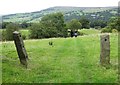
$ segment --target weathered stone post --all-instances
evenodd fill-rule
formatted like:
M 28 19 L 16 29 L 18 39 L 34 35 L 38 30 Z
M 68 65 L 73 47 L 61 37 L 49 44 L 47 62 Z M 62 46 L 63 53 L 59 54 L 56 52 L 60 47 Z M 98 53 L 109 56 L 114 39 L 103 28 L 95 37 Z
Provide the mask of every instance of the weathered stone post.
M 28 56 L 26 50 L 24 46 L 24 43 L 20 33 L 16 31 L 14 32 L 13 33 L 13 37 L 17 51 L 21 64 L 26 66 L 27 68 L 27 62 Z
M 101 44 L 100 42 L 101 47 L 100 60 L 101 65 L 109 65 L 110 63 L 110 44 L 109 35 L 107 34 L 102 35 L 100 36 L 100 40 Z

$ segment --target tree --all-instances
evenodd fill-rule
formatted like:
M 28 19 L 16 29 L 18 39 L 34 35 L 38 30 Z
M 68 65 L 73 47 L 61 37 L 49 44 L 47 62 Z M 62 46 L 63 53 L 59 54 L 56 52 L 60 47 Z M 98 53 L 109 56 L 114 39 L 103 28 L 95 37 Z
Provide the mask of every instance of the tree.
M 31 23 L 28 23 L 24 21 L 24 23 L 23 21 L 20 25 L 20 27 L 25 29 L 29 27 L 30 25 L 31 27 Z
M 14 31 L 18 31 L 19 27 L 18 24 L 12 23 L 11 23 L 7 25 L 5 33 L 5 39 L 8 40 L 13 40 L 13 33 Z
M 64 18 L 62 13 L 52 13 L 54 14 L 50 14 L 43 16 L 45 17 L 42 17 L 40 22 L 32 25 L 30 28 L 31 28 L 31 38 L 44 38 L 59 37 L 66 37 L 67 35 L 67 29 L 65 29 Z
M 13 22 L 2 22 L 2 26 L 1 24 L 3 30 L 4 29 L 8 26 L 6 25 L 8 25 Z
M 117 29 L 120 33 L 120 17 L 119 15 L 117 22 Z
M 107 22 L 106 22 L 102 20 L 96 20 L 90 23 L 90 27 L 94 28 L 99 26 L 99 27 L 103 28 L 107 26 Z
M 82 26 L 80 22 L 76 19 L 72 19 L 71 21 L 66 24 L 68 29 L 75 30 L 81 29 Z
M 114 29 L 118 29 L 116 30 L 120 31 L 120 17 L 113 17 L 109 20 L 108 24 L 108 28 L 111 28 L 111 30 Z
M 52 13 L 54 14 L 49 14 L 45 16 L 41 19 L 41 22 L 44 28 L 45 30 L 46 28 L 46 32 L 50 35 L 47 37 L 65 37 L 66 35 L 65 31 L 66 32 L 64 21 L 64 18 L 62 13 Z
M 82 28 L 84 28 L 89 29 L 90 27 L 90 22 L 87 18 L 83 17 L 79 20 L 82 26 Z
M 36 38 L 34 39 L 43 38 L 45 37 L 45 32 L 43 28 L 41 23 L 35 23 L 31 25 L 30 30 L 30 38 Z

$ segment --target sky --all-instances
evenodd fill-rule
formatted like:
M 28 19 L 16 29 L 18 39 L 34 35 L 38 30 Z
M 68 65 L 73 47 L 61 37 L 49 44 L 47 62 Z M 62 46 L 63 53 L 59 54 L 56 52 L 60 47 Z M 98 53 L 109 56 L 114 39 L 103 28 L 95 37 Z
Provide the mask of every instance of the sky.
M 119 0 L 0 0 L 0 15 L 12 14 L 17 13 L 23 13 L 30 12 L 39 11 L 50 7 L 59 6 L 68 6 L 83 7 L 101 7 L 114 6 L 118 6 L 118 4 Z

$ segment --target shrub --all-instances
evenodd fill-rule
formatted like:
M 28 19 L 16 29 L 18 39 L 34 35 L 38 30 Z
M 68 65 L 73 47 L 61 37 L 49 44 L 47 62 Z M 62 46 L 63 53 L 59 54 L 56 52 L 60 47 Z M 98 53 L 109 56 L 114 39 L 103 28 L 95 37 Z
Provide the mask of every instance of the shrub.
M 47 34 L 46 29 L 43 29 L 42 25 L 40 24 L 42 23 L 34 23 L 30 28 L 30 33 L 29 37 L 32 39 L 38 39 L 43 38 L 48 35 Z M 48 30 L 47 29 L 47 31 L 48 31 Z
M 35 23 L 31 25 L 30 30 L 30 38 L 38 39 L 45 38 L 60 37 L 67 37 L 67 29 L 65 27 L 63 14 L 61 13 L 52 13 L 54 14 L 49 14 L 43 17 L 42 18 L 40 22 L 39 23 Z
M 78 36 L 80 36 L 87 35 L 85 33 L 81 32 L 78 31 Z
M 112 33 L 118 33 L 118 30 L 114 29 L 112 29 Z
M 100 26 L 96 26 L 93 28 L 97 29 L 101 29 L 101 27 Z
M 2 41 L 5 41 L 6 40 L 6 36 L 4 35 L 6 35 L 6 31 L 4 29 L 2 32 L 1 38 L 2 36 Z
M 22 35 L 22 39 L 25 40 L 27 38 L 26 35 Z
M 18 31 L 21 33 L 23 39 L 29 39 L 29 32 L 31 31 L 27 30 L 22 30 L 24 29 Z
M 18 31 L 19 26 L 17 24 L 11 23 L 7 25 L 5 33 L 5 39 L 8 40 L 13 40 L 13 33 L 14 31 Z
M 112 31 L 112 29 L 107 27 L 108 28 L 102 28 L 101 33 L 111 33 Z

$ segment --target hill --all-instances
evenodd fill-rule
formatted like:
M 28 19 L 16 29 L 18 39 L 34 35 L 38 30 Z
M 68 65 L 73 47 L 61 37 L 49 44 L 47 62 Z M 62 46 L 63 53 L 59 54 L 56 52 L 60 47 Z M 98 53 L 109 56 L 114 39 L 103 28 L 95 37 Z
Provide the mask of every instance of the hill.
M 16 23 L 26 22 L 30 23 L 31 22 L 39 22 L 42 17 L 47 14 L 59 12 L 62 12 L 64 15 L 65 21 L 68 21 L 74 18 L 79 19 L 83 16 L 87 17 L 90 21 L 94 21 L 99 19 L 101 20 L 108 21 L 110 17 L 116 16 L 117 14 L 117 9 L 118 11 L 117 7 L 66 7 L 56 6 L 58 7 L 53 7 L 39 11 L 28 13 L 21 13 L 6 15 L 3 16 L 3 21 L 6 22 L 18 22 Z

